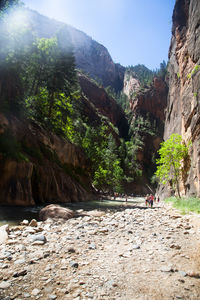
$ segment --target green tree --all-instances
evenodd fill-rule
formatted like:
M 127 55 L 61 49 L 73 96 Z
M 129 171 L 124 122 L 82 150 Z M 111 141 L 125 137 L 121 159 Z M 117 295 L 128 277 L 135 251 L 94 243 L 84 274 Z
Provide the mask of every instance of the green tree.
M 160 182 L 164 184 L 171 183 L 172 187 L 176 190 L 179 198 L 180 198 L 180 194 L 179 183 L 183 168 L 183 161 L 188 155 L 188 151 L 190 146 L 190 142 L 186 145 L 183 141 L 181 136 L 177 134 L 172 134 L 166 141 L 161 143 L 161 147 L 158 151 L 160 158 L 156 160 L 157 168 L 155 175 L 159 178 Z

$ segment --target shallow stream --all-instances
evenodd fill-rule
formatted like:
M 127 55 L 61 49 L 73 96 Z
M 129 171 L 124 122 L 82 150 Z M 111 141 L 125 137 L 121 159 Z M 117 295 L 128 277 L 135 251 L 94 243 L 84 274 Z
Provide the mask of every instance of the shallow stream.
M 82 209 L 87 211 L 96 209 L 99 210 L 115 210 L 127 208 L 139 205 L 144 202 L 144 198 L 142 197 L 132 197 L 134 198 L 129 197 L 127 202 L 126 203 L 124 198 L 121 198 L 114 200 L 107 199 L 95 201 L 81 202 L 73 203 L 59 204 L 62 206 L 67 207 L 71 209 L 76 210 Z M 17 225 L 25 219 L 29 220 L 29 221 L 34 218 L 34 219 L 39 220 L 39 213 L 40 209 L 44 206 L 24 207 L 8 206 L 0 206 L 0 226 L 5 224 L 16 225 Z M 45 204 L 45 206 L 48 205 L 49 204 Z

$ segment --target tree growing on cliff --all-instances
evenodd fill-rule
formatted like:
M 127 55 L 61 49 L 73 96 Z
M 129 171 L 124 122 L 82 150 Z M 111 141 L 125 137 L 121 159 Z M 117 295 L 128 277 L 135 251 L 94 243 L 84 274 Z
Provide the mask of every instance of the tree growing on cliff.
M 190 142 L 186 145 L 183 141 L 181 136 L 177 134 L 172 134 L 169 138 L 169 139 L 162 143 L 161 142 L 161 147 L 158 151 L 160 158 L 156 160 L 157 168 L 157 170 L 155 174 L 157 176 L 161 183 L 165 184 L 170 183 L 172 187 L 176 190 L 179 198 L 180 198 L 180 192 L 179 185 L 181 174 L 183 170 L 183 161 L 188 155 L 188 151 L 190 146 Z

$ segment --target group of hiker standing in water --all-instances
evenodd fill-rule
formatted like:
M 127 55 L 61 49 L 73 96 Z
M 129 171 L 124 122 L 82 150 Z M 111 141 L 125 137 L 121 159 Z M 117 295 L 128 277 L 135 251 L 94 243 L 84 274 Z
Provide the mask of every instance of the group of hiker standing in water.
M 157 197 L 152 194 L 147 194 L 145 200 L 145 202 L 146 206 L 153 207 L 153 205 L 154 201 L 159 203 L 160 200 L 158 195 Z

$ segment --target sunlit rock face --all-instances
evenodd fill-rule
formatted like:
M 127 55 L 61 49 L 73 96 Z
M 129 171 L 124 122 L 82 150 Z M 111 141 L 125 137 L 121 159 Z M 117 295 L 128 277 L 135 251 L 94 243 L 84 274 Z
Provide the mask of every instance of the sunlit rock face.
M 125 72 L 124 80 L 123 89 L 124 94 L 129 98 L 127 99 L 131 99 L 139 90 L 141 85 L 140 84 L 139 80 L 132 75 L 133 74 L 127 74 L 129 73 Z
M 192 146 L 190 150 L 191 161 L 187 163 L 186 170 L 183 176 L 183 180 L 181 186 L 181 191 L 182 195 L 196 195 L 200 196 L 200 153 L 199 149 L 200 141 L 200 0 L 177 0 L 174 8 L 173 17 L 172 38 L 169 53 L 169 93 L 166 114 L 164 138 L 166 139 L 173 133 L 181 134 L 187 143 L 190 139 L 192 142 Z
M 43 16 L 36 12 L 31 10 L 27 10 L 28 15 L 32 30 L 36 32 L 38 36 L 43 37 L 50 37 L 54 36 L 59 29 L 64 27 L 66 30 L 66 38 L 68 38 L 68 34 L 70 35 L 74 50 L 75 59 L 77 68 L 82 70 L 88 74 L 94 79 L 100 81 L 104 87 L 111 86 L 117 91 L 122 91 L 125 68 L 119 64 L 114 63 L 108 51 L 105 47 L 94 40 L 89 36 L 83 32 L 63 23 L 50 19 L 47 17 Z
M 57 136 L 46 131 L 35 123 L 29 123 L 23 122 L 16 118 L 11 116 L 8 121 L 1 113 L 0 118 L 0 126 L 1 130 L 0 135 L 1 143 L 6 144 L 9 149 L 7 149 L 6 156 L 1 153 L 0 160 L 0 205 L 28 205 L 41 204 L 47 202 L 55 203 L 85 201 L 90 199 L 92 193 L 92 189 L 88 173 L 88 163 L 81 149 Z M 10 148 L 14 146 L 14 151 Z
M 132 98 L 130 98 L 130 108 L 132 111 L 136 111 L 139 113 L 144 114 L 149 113 L 152 117 L 158 121 L 161 127 L 164 125 L 164 111 L 166 107 L 167 101 L 168 87 L 165 81 L 160 78 L 155 77 L 150 87 L 148 87 L 143 90 L 139 92 L 138 91 L 136 96 Z

